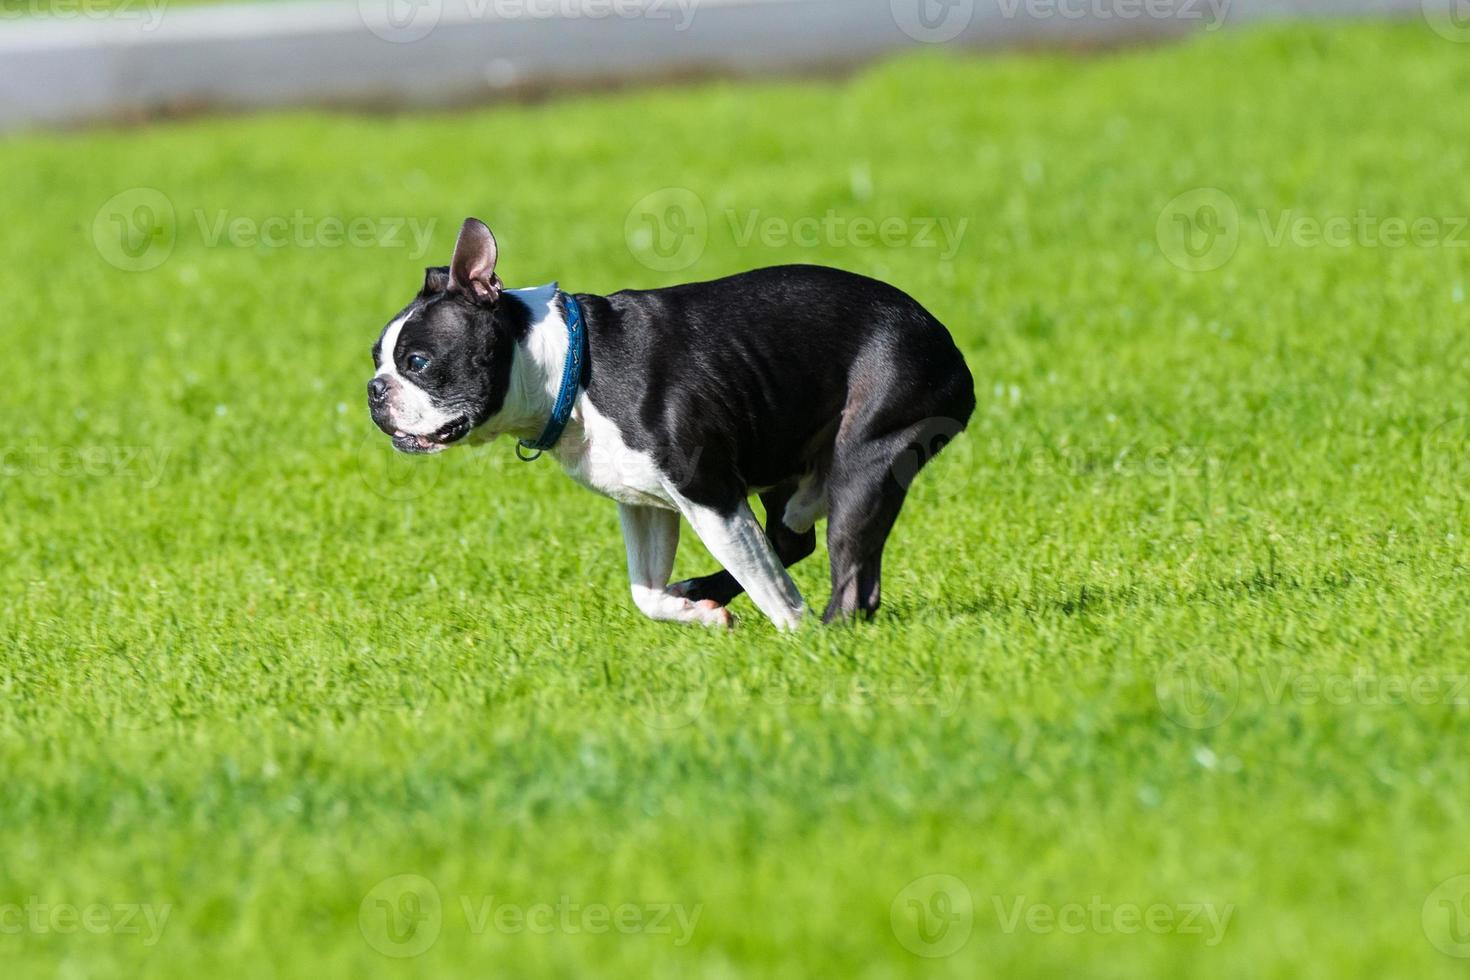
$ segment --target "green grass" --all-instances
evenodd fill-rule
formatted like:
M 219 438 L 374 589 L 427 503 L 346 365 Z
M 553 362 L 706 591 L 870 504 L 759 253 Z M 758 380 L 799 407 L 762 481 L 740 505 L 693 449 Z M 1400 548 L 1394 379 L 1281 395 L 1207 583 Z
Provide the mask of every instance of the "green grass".
M 292 113 L 0 142 L 5 373 L 0 584 L 0 952 L 10 976 L 1273 976 L 1459 976 L 1438 884 L 1470 871 L 1466 516 L 1469 233 L 1470 115 L 1452 109 L 1470 83 L 1470 52 L 1418 26 L 1255 30 L 1094 59 L 909 57 L 838 84 L 716 85 L 456 115 L 382 119 Z M 363 407 L 371 342 L 470 212 L 493 223 L 508 282 L 610 292 L 797 260 L 830 263 L 895 281 L 951 325 L 974 370 L 980 402 L 970 428 L 918 481 L 888 552 L 885 609 L 873 625 L 778 636 L 743 598 L 730 636 L 641 622 L 627 597 L 614 507 L 500 444 L 425 461 L 394 458 Z M 431 249 L 209 244 L 217 216 L 256 221 L 303 217 L 432 222 Z M 751 214 L 784 221 L 840 217 L 970 222 L 951 262 L 916 242 L 861 246 L 831 231 L 810 248 L 739 235 Z M 708 246 L 688 270 L 652 271 L 624 229 L 641 198 L 668 186 L 690 190 L 708 215 Z M 1237 210 L 1238 248 L 1219 269 L 1181 269 L 1169 201 L 1197 187 L 1218 188 Z M 415 959 L 385 957 L 377 883 L 403 873 L 427 878 L 442 899 L 436 942 Z M 573 932 L 602 913 L 552 911 L 549 934 L 476 923 L 486 898 L 496 905 L 678 906 L 698 920 Z M 1272 240 L 1284 212 L 1296 220 L 1357 216 L 1437 221 L 1435 239 L 1391 248 L 1362 232 L 1346 247 Z M 909 899 L 945 912 L 923 876 L 948 874 L 954 919 L 935 947 L 915 941 Z M 1120 932 L 1104 905 L 1182 916 L 1201 903 L 1229 922 Z M 22 909 L 30 901 L 103 906 L 98 935 Z M 165 229 L 129 272 L 113 215 L 148 228 Z M 169 907 L 161 932 L 120 930 L 126 904 Z M 826 602 L 824 554 L 795 571 L 810 603 Z M 711 562 L 687 533 L 677 573 L 707 572 Z M 1034 905 L 1067 916 L 1068 929 L 1013 915 Z

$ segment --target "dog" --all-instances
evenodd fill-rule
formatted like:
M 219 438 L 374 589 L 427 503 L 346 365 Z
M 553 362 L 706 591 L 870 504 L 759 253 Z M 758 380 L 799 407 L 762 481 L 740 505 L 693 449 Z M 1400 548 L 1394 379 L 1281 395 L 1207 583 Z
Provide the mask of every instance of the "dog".
M 454 444 L 514 435 L 523 460 L 548 452 L 575 481 L 618 502 L 634 605 L 653 620 L 731 627 L 730 602 L 744 591 L 779 630 L 796 629 L 807 609 L 786 568 L 815 552 L 815 522 L 826 517 L 832 591 L 823 622 L 868 618 L 879 609 L 882 554 L 915 473 L 967 425 L 975 404 L 972 374 L 947 329 L 914 300 L 890 285 L 852 273 L 816 266 L 773 267 L 715 281 L 604 296 L 564 293 L 555 285 L 509 291 L 497 276 L 498 242 L 483 221 L 464 222 L 449 266 L 428 268 L 419 294 L 389 322 L 372 351 L 376 371 L 367 388 L 372 419 L 401 453 L 434 454 Z M 725 570 L 669 585 L 683 516 Z M 767 514 L 764 530 L 748 503 L 757 494 Z

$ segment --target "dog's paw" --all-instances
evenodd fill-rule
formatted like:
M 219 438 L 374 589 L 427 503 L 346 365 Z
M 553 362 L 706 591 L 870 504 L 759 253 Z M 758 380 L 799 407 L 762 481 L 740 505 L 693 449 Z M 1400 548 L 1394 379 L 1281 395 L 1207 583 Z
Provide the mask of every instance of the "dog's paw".
M 737 620 L 726 607 L 711 599 L 693 600 L 685 598 L 675 600 L 679 605 L 677 617 L 681 621 L 725 629 L 733 629 Z
M 734 628 L 737 620 L 727 607 L 723 606 L 712 600 L 706 599 L 693 604 L 693 608 L 698 612 L 700 621 L 708 625 L 729 630 Z

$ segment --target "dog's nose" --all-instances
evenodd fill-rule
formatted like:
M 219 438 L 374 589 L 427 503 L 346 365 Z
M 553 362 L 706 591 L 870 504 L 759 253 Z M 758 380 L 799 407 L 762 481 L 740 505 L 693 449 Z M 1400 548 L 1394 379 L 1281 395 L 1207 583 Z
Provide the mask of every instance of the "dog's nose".
M 389 385 L 387 380 L 382 377 L 374 377 L 368 384 L 369 401 L 374 405 L 381 405 L 386 399 Z

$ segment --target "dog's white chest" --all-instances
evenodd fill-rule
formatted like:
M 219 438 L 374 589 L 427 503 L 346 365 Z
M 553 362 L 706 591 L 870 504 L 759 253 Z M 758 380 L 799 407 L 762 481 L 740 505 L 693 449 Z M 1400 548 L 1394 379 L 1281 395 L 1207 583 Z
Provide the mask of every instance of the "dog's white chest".
M 579 397 L 574 419 L 581 422 L 580 433 L 569 431 L 551 452 L 568 475 L 583 486 L 621 503 L 670 509 L 677 509 L 666 488 L 666 478 L 647 454 L 629 448 L 615 424 L 596 409 L 584 393 Z

